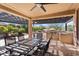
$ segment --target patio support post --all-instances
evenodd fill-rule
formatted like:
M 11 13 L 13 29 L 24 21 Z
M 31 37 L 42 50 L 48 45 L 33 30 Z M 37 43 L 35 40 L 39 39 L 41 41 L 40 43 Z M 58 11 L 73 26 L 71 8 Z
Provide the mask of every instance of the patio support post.
M 74 35 L 73 33 L 74 37 L 74 43 L 76 46 L 79 45 L 79 36 L 78 38 L 79 32 L 79 27 L 78 29 L 79 25 L 79 10 L 77 8 L 75 11 L 73 22 L 74 20 Z
M 67 31 L 67 23 L 65 23 L 65 31 Z
M 28 24 L 28 30 L 29 36 L 29 40 L 32 40 L 32 20 L 29 19 Z

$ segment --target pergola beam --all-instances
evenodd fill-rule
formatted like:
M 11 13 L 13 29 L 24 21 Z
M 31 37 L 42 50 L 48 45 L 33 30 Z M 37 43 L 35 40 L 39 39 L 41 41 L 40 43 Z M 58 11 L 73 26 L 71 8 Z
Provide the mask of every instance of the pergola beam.
M 53 13 L 45 15 L 34 17 L 31 18 L 34 20 L 36 20 L 41 19 L 39 20 L 43 19 L 52 18 L 56 18 L 68 16 L 74 16 L 72 15 L 76 12 L 75 11 L 73 8 L 72 10 L 68 10 L 56 13 Z
M 24 14 L 12 9 L 8 7 L 1 4 L 0 5 L 0 9 L 2 9 L 6 11 L 7 12 L 12 13 L 19 16 L 24 17 L 22 18 L 29 20 L 27 19 L 31 19 L 31 17 L 24 15 Z

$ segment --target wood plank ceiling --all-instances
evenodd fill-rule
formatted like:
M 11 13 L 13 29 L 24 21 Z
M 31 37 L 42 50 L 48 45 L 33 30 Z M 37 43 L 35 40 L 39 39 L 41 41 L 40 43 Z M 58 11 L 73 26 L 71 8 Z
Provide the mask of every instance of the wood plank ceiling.
M 43 19 L 47 18 L 45 19 L 49 18 L 53 18 L 63 16 L 67 15 L 65 16 L 72 16 L 74 13 L 76 8 L 79 8 L 79 4 L 66 3 L 65 5 L 64 3 L 52 4 L 44 5 L 44 6 L 46 10 L 46 12 L 44 12 L 41 8 L 37 7 L 32 11 L 29 10 L 36 4 L 30 3 L 8 3 L 10 4 L 6 3 L 8 4 L 0 4 L 0 9 L 2 9 L 10 13 L 12 13 L 20 16 L 25 18 L 35 20 L 39 19 Z

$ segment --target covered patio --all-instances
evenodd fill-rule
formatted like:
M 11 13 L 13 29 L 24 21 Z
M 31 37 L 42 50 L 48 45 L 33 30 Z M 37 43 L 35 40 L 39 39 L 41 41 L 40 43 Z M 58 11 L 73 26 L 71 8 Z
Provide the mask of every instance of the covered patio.
M 47 3 L 45 4 L 45 3 L 33 3 L 33 4 L 32 3 L 19 3 L 19 4 L 13 3 L 13 4 L 11 4 L 9 3 L 9 4 L 5 4 L 5 3 L 4 4 L 0 4 L 0 11 L 2 14 L 0 14 L 0 16 L 1 18 L 0 19 L 1 22 L 12 22 L 12 23 L 25 24 L 28 25 L 28 35 L 29 35 L 29 38 L 28 39 L 29 42 L 26 43 L 26 42 L 22 44 L 20 41 L 19 44 L 21 44 L 21 47 L 25 46 L 24 48 L 26 48 L 26 46 L 25 45 L 27 45 L 31 47 L 29 48 L 30 49 L 30 48 L 34 48 L 35 47 L 35 49 L 34 50 L 32 50 L 32 52 L 29 53 L 29 54 L 27 54 L 27 52 L 25 54 L 24 51 L 26 51 L 26 49 L 24 49 L 24 50 L 20 49 L 20 46 L 19 47 L 17 46 L 19 49 L 23 51 L 21 53 L 22 55 L 34 55 L 32 54 L 33 53 L 33 51 L 35 51 L 37 49 L 39 44 L 36 44 L 34 45 L 32 44 L 32 40 L 34 40 L 35 43 L 36 41 L 38 42 L 38 41 L 40 41 L 40 40 L 36 40 L 36 39 L 41 39 L 47 42 L 47 45 L 46 46 L 47 48 L 45 48 L 45 51 L 42 50 L 45 53 L 45 52 L 50 52 L 50 53 L 53 53 L 54 50 L 53 49 L 55 48 L 56 52 L 53 55 L 62 55 L 62 54 L 60 54 L 60 52 L 58 50 L 61 50 L 62 51 L 62 49 L 65 51 L 67 51 L 65 50 L 66 49 L 66 47 L 70 48 L 71 47 L 71 49 L 69 50 L 68 51 L 71 51 L 69 55 L 73 54 L 72 55 L 79 55 L 79 48 L 78 48 L 78 45 L 79 45 L 79 28 L 78 27 L 79 27 L 79 24 L 78 23 L 79 21 L 78 20 L 79 19 L 79 16 L 78 15 L 79 15 L 79 4 L 75 4 L 75 3 L 68 3 L 68 4 L 63 4 L 63 3 L 55 3 L 54 5 L 52 2 L 51 4 Z M 64 27 L 65 28 L 65 31 L 51 31 L 50 29 L 49 31 L 45 32 L 44 31 L 40 31 L 38 33 L 42 33 L 37 36 L 40 36 L 40 38 L 35 38 L 35 39 L 33 39 L 34 38 L 34 34 L 32 28 L 33 27 L 33 24 L 48 24 L 49 23 L 52 24 L 52 23 L 64 23 L 65 24 L 65 27 Z M 67 24 L 68 22 L 73 21 L 73 25 L 74 25 L 73 31 L 72 32 L 70 32 L 69 31 L 67 32 Z M 10 49 L 10 46 L 7 46 L 7 49 L 9 49 L 10 50 L 10 52 L 13 52 L 11 51 L 12 49 Z M 56 45 L 54 45 L 53 46 L 50 44 L 55 43 Z M 56 36 L 56 35 L 54 35 L 54 32 L 56 34 L 58 33 L 58 35 Z M 63 54 L 63 55 L 67 55 L 69 53 Z M 47 35 L 43 36 L 44 33 Z M 15 44 L 15 46 L 18 45 L 18 44 Z M 16 49 L 13 50 L 16 51 Z M 41 53 L 42 55 L 45 55 Z M 44 40 L 45 38 L 46 40 Z M 49 42 L 51 43 L 49 44 Z M 59 43 L 57 43 L 58 41 Z M 14 46 L 13 44 L 12 46 Z M 33 45 L 32 47 L 31 45 Z M 59 48 L 60 46 L 61 48 Z M 58 50 L 56 50 L 57 48 Z M 78 52 L 77 54 L 76 52 Z M 37 32 L 34 32 L 37 33 Z M 51 39 L 51 42 L 50 42 Z M 30 44 L 30 45 L 27 44 Z M 14 48 L 14 47 L 11 47 Z M 20 52 L 17 52 L 20 53 Z M 32 8 L 34 8 L 32 9 Z M 6 17 L 7 16 L 7 18 Z M 44 37 L 42 38 L 42 37 Z M 62 42 L 60 43 L 60 42 Z M 62 45 L 64 45 L 62 46 Z M 64 46 L 64 48 L 63 47 Z M 73 51 L 75 51 L 73 52 Z M 35 6 L 35 7 L 34 6 Z M 41 6 L 42 6 L 42 7 Z M 40 8 L 41 7 L 41 8 Z M 44 7 L 44 8 L 43 8 Z M 11 17 L 11 18 L 10 18 Z M 11 20 L 10 20 L 11 19 Z M 58 37 L 58 38 L 57 37 Z M 26 40 L 27 41 L 27 40 Z M 42 43 L 43 44 L 43 43 Z M 28 48 L 28 47 L 27 47 Z M 49 47 L 49 48 L 48 47 Z M 47 49 L 48 48 L 48 49 Z M 61 48 L 62 48 L 62 49 Z M 19 50 L 18 50 L 19 51 Z M 51 52 L 50 51 L 51 51 Z M 65 53 L 65 52 L 64 52 Z M 39 55 L 39 54 L 38 55 Z

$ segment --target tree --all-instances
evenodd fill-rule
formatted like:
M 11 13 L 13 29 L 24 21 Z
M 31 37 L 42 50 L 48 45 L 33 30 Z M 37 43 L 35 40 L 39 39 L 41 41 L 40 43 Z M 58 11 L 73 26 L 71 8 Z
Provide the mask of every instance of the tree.
M 19 30 L 19 33 L 25 33 L 25 29 L 23 28 L 19 28 L 18 32 Z
M 49 28 L 52 28 L 56 30 L 62 30 L 62 24 L 56 24 L 58 23 L 49 25 Z
M 2 26 L 1 24 L 0 29 L 0 33 L 2 34 L 6 34 L 7 37 L 10 33 L 11 36 L 15 36 L 19 34 L 20 34 L 27 32 L 25 31 L 29 29 L 27 27 L 25 28 L 22 26 L 18 26 L 18 27 L 11 24 L 10 24 L 6 26 Z M 27 28 L 27 29 L 26 30 L 26 28 Z
M 8 33 L 8 28 L 4 26 L 0 26 L 0 31 L 1 35 L 3 33 Z
M 32 29 L 34 31 L 42 31 L 44 29 L 46 28 L 43 26 L 41 26 L 37 27 L 39 26 L 33 26 Z
M 71 25 L 68 25 L 68 31 L 73 31 L 73 27 L 75 26 Z
M 14 25 L 11 24 L 7 25 L 7 26 L 9 33 L 12 33 L 14 29 Z
M 21 27 L 25 29 L 25 33 L 28 33 L 28 26 L 25 24 L 24 23 Z

